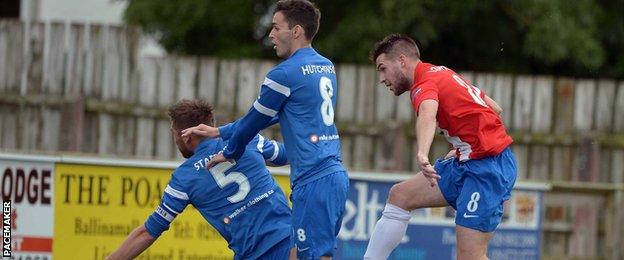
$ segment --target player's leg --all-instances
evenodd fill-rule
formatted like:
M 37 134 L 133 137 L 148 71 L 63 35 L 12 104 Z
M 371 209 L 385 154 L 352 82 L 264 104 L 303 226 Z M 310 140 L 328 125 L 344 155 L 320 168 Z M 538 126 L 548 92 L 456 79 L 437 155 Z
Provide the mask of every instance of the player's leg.
M 437 207 L 448 206 L 448 202 L 444 197 L 438 185 L 432 186 L 425 176 L 420 171 L 418 173 L 407 180 L 394 185 L 390 190 L 387 204 L 388 203 L 407 211 L 411 211 L 415 209 L 431 207 Z
M 474 176 L 470 176 L 464 181 L 464 185 L 457 200 L 456 224 L 457 254 L 457 259 L 487 259 L 487 247 L 490 239 L 496 226 L 500 221 L 502 214 L 502 199 L 493 192 L 489 191 L 486 185 L 478 180 L 475 181 Z
M 490 223 L 498 217 L 497 209 L 500 199 L 496 198 L 487 190 L 487 186 L 474 179 L 474 176 L 470 176 L 464 181 L 464 185 L 457 200 L 456 216 L 457 252 L 457 259 L 486 259 L 487 247 L 489 240 L 494 229 Z M 500 214 L 502 217 L 502 208 Z
M 458 242 L 457 247 L 457 260 L 484 260 L 488 259 L 486 255 L 487 251 L 487 246 L 490 240 L 493 235 L 493 232 L 483 232 L 469 228 L 457 225 L 456 228 L 456 237 Z
M 487 259 L 487 247 L 495 229 L 501 221 L 503 213 L 503 202 L 508 200 L 515 181 L 516 170 L 513 156 L 510 151 L 509 154 L 503 154 L 478 160 L 470 160 L 463 165 L 464 173 L 463 185 L 456 202 L 457 246 L 458 246 L 457 259 Z
M 292 231 L 291 238 L 291 244 L 290 242 L 291 249 L 288 260 L 297 260 L 297 249 L 294 235 L 294 229 L 291 228 L 291 233 Z M 292 192 L 291 194 L 291 201 L 292 199 Z
M 438 182 L 439 184 L 432 187 L 430 183 L 422 173 L 418 173 L 409 179 L 400 183 L 396 184 L 390 189 L 388 201 L 380 219 L 377 223 L 373 231 L 363 259 L 386 259 L 394 249 L 399 244 L 406 232 L 409 220 L 411 218 L 410 211 L 420 208 L 449 206 L 448 199 L 452 201 L 453 194 L 452 189 L 452 184 L 454 180 L 452 175 L 453 159 L 436 162 L 436 171 L 441 175 L 442 179 Z M 440 187 L 449 187 L 444 189 L 447 196 L 445 197 Z
M 292 223 L 294 239 L 297 250 L 297 259 L 331 259 L 337 242 L 337 237 L 341 224 L 347 196 L 349 181 L 346 172 L 337 172 L 329 175 L 294 189 L 291 198 L 293 205 L 293 221 Z
M 289 255 L 289 260 L 297 260 L 297 252 L 296 247 L 292 247 L 294 248 L 291 248 Z

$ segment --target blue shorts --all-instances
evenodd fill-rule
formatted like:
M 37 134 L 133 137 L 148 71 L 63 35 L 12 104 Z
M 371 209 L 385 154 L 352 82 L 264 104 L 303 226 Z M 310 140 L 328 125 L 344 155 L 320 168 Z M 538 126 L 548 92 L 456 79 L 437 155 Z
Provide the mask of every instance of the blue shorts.
M 290 251 L 292 247 L 291 244 L 291 240 L 289 236 L 271 248 L 266 252 L 257 258 L 257 259 L 268 260 L 280 260 L 289 259 Z
M 455 158 L 437 160 L 434 167 L 441 178 L 438 182 L 440 190 L 447 201 L 456 211 L 455 224 L 484 232 L 493 232 L 500 222 L 503 214 L 503 203 L 510 198 L 511 192 L 515 182 L 517 170 L 515 156 L 509 147 L 498 155 L 464 162 L 460 162 Z
M 342 223 L 342 217 L 345 210 L 345 206 L 349 184 L 347 172 L 341 171 L 323 177 L 306 184 L 295 187 L 291 194 L 292 208 L 292 234 L 291 239 L 297 248 L 297 259 L 318 259 L 322 256 L 332 256 L 336 246 L 336 239 Z

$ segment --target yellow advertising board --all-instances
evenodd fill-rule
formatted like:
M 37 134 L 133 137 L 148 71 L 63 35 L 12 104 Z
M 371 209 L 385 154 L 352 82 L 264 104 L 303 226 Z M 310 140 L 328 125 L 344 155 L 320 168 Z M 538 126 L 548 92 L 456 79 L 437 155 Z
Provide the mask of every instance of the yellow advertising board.
M 167 184 L 173 169 L 105 166 L 94 165 L 57 163 L 55 171 L 55 206 L 53 259 L 102 259 L 118 247 L 133 229 L 143 224 L 161 200 L 163 191 Z M 155 243 L 136 259 L 232 259 L 233 254 L 226 242 L 203 218 L 195 208 L 190 206 L 172 222 L 169 230 L 163 233 Z M 288 197 L 290 193 L 288 176 L 277 176 L 276 178 Z

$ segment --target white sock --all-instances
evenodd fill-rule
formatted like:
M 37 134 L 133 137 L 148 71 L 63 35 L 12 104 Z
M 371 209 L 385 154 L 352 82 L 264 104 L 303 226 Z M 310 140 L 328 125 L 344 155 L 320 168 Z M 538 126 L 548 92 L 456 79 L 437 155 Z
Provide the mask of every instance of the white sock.
M 393 250 L 398 246 L 406 232 L 408 222 L 411 217 L 410 212 L 389 203 L 387 203 L 380 219 L 377 223 L 373 231 L 364 256 L 364 260 L 383 260 L 387 259 Z

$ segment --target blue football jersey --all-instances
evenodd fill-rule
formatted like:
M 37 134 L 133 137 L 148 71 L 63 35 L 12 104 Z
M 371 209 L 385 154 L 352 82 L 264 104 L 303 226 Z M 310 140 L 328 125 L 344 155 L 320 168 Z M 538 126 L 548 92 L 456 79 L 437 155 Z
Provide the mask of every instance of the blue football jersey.
M 303 48 L 298 50 L 286 60 L 273 68 L 267 75 L 261 87 L 260 95 L 246 115 L 234 123 L 220 128 L 221 135 L 229 138 L 229 144 L 224 153 L 225 158 L 239 158 L 245 149 L 246 144 L 261 130 L 273 123 L 279 121 L 289 162 L 291 166 L 291 186 L 301 185 L 332 173 L 345 170 L 341 163 L 339 137 L 334 121 L 334 110 L 336 103 L 338 88 L 334 66 L 331 61 L 317 53 L 313 48 Z
M 290 237 L 291 229 L 291 212 L 284 194 L 265 166 L 265 160 L 279 166 L 287 162 L 282 144 L 257 135 L 247 146 L 242 156 L 233 163 L 228 162 L 220 163 L 208 171 L 205 166 L 208 161 L 227 147 L 227 142 L 222 139 L 205 139 L 197 147 L 193 156 L 188 159 L 173 172 L 171 179 L 165 189 L 161 203 L 145 223 L 145 227 L 153 237 L 157 237 L 168 228 L 173 219 L 184 210 L 187 205 L 192 204 L 201 214 L 225 239 L 235 254 L 235 259 L 255 259 L 283 240 Z

